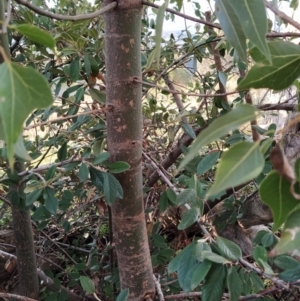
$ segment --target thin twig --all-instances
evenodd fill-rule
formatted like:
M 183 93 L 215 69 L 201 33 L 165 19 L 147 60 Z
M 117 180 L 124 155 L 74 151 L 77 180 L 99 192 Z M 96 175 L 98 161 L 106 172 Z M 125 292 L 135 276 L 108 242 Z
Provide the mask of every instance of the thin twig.
M 10 21 L 11 11 L 11 1 L 9 0 L 7 2 L 7 11 L 5 20 L 2 26 L 2 31 L 1 29 L 0 34 L 4 34 L 3 35 L 7 34 L 7 28 Z
M 265 6 L 269 9 L 276 15 L 280 18 L 285 21 L 299 30 L 300 30 L 300 23 L 297 22 L 293 19 L 277 8 L 267 1 L 265 0 L 264 2 Z
M 156 292 L 158 297 L 158 301 L 165 301 L 165 299 L 162 291 L 160 282 L 159 281 L 159 274 L 157 280 L 154 274 L 153 277 L 155 284 Z
M 235 94 L 240 93 L 240 91 L 233 91 L 225 93 L 215 94 L 208 94 L 190 93 L 183 92 L 176 90 L 171 90 L 155 84 L 139 80 L 138 78 L 134 78 L 133 81 L 139 83 L 152 87 L 158 88 L 158 89 L 169 92 L 173 94 L 180 94 L 188 96 L 206 97 L 206 98 L 211 97 L 218 97 Z M 161 77 L 164 76 L 165 72 L 164 74 L 163 73 Z
M 103 112 L 103 109 L 97 109 L 95 110 L 87 111 L 79 113 L 78 114 L 61 117 L 54 119 L 43 122 L 36 124 L 23 128 L 23 130 L 27 130 L 38 127 L 43 125 L 47 125 L 53 123 L 59 122 L 61 121 L 70 119 L 76 117 L 85 115 L 89 115 L 101 112 Z
M 73 16 L 58 14 L 47 11 L 41 8 L 30 3 L 29 1 L 25 0 L 15 0 L 17 3 L 26 6 L 26 7 L 40 15 L 41 15 L 54 19 L 58 20 L 73 21 L 86 20 L 95 18 L 106 12 L 111 10 L 117 7 L 117 1 L 111 3 L 102 8 L 101 9 L 89 14 L 85 14 L 81 15 Z

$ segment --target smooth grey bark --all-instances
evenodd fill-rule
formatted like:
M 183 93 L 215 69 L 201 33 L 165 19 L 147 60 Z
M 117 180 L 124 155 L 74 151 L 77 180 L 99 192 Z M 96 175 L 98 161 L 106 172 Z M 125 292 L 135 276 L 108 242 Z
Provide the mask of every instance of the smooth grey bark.
M 134 82 L 134 78 L 141 79 L 141 53 L 140 46 L 142 5 L 140 0 L 119 0 L 117 8 L 108 12 L 104 16 L 105 23 L 106 87 L 106 100 L 107 134 L 108 148 L 112 162 L 124 161 L 130 164 L 130 169 L 116 176 L 123 187 L 124 198 L 116 201 L 112 206 L 112 218 L 115 246 L 120 274 L 121 289 L 129 289 L 129 300 L 144 300 L 153 298 L 155 291 L 152 268 L 147 236 L 143 202 L 142 177 L 142 109 L 141 102 L 142 90 L 141 84 Z M 113 1 L 105 0 L 105 6 Z

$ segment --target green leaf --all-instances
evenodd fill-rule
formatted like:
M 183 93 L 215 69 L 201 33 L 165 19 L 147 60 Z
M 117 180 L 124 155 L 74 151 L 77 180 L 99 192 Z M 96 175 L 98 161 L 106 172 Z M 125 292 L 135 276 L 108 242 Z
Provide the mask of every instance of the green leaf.
M 218 76 L 220 81 L 224 87 L 226 87 L 227 79 L 228 77 L 226 73 L 222 71 L 218 71 Z
M 49 187 L 46 187 L 43 192 L 43 197 L 45 200 L 45 206 L 48 211 L 52 214 L 56 214 L 58 207 L 58 201 L 56 197 L 53 195 L 55 195 L 55 191 Z
M 89 91 L 90 95 L 92 98 L 94 100 L 101 104 L 105 104 L 106 100 L 106 93 L 103 91 L 98 91 L 98 90 L 93 88 L 89 88 Z
M 196 137 L 195 133 L 193 129 L 188 123 L 182 122 L 182 127 L 187 134 L 193 139 L 196 139 Z
M 170 274 L 177 271 L 179 266 L 179 264 L 183 257 L 184 259 L 185 257 L 186 252 L 187 254 L 188 252 L 189 256 L 193 256 L 195 250 L 196 244 L 196 242 L 192 242 L 192 243 L 182 250 L 176 257 L 172 259 L 168 265 L 168 274 Z
M 31 205 L 42 195 L 43 189 L 37 189 L 31 192 L 27 195 L 26 196 L 26 200 L 25 202 L 26 206 L 30 206 Z
M 231 260 L 238 260 L 242 257 L 242 253 L 240 247 L 233 242 L 219 236 L 217 236 L 216 241 L 217 245 L 224 256 L 225 256 Z
M 206 194 L 206 198 L 209 198 L 210 196 L 215 195 L 228 188 L 237 186 L 246 182 L 258 176 L 262 172 L 264 165 L 264 159 L 260 151 L 259 142 L 255 143 L 247 142 L 240 142 L 231 147 L 228 151 L 224 153 L 219 163 L 216 173 L 215 181 L 213 185 Z
M 186 189 L 182 191 L 177 195 L 176 200 L 177 205 L 179 206 L 183 205 L 187 203 L 194 203 L 196 200 L 196 191 L 193 189 Z
M 63 143 L 63 144 L 58 151 L 57 156 L 59 161 L 64 161 L 67 157 L 67 141 Z
M 292 256 L 282 255 L 284 256 L 279 256 L 273 260 L 276 266 L 283 270 L 292 269 L 298 266 L 300 266 L 300 262 L 291 257 Z
M 83 162 L 80 166 L 79 170 L 79 174 L 78 174 L 80 181 L 80 182 L 84 182 L 88 179 L 89 173 L 89 171 L 87 165 L 84 163 Z
M 201 281 L 203 281 L 209 271 L 210 268 L 212 264 L 209 260 L 205 260 L 201 263 L 198 263 L 197 267 L 196 268 L 193 272 L 190 285 L 191 286 L 191 290 L 193 290 L 199 285 Z
M 109 172 L 119 174 L 117 173 L 121 173 L 129 169 L 130 167 L 130 166 L 127 162 L 119 161 L 114 163 L 109 166 Z
M 194 142 L 191 146 L 188 153 L 180 164 L 179 169 L 182 169 L 188 162 L 192 160 L 195 155 L 197 155 L 198 151 L 204 146 L 214 141 L 227 134 L 229 131 L 237 129 L 240 126 L 247 122 L 255 119 L 257 115 L 257 110 L 253 106 L 246 104 L 238 104 L 234 109 L 227 113 L 214 120 L 211 124 L 200 133 Z
M 16 63 L 8 62 L 0 64 L 0 115 L 2 123 L 2 127 L 7 145 L 7 154 L 10 165 L 12 167 L 14 147 L 20 136 L 23 126 L 23 124 L 28 116 L 34 109 L 47 107 L 52 104 L 53 100 L 48 84 L 44 77 L 32 68 L 26 68 L 21 66 Z
M 45 175 L 45 178 L 47 181 L 52 179 L 52 177 L 53 179 L 56 171 L 56 165 L 52 165 L 47 171 Z
M 177 196 L 174 190 L 173 190 L 169 188 L 166 190 L 166 193 L 168 197 L 168 198 L 173 204 L 177 204 Z
M 117 295 L 116 301 L 126 301 L 128 299 L 129 293 L 129 289 L 125 289 L 123 290 L 122 290 L 118 296 Z
M 31 161 L 32 158 L 31 158 L 27 152 L 27 150 L 24 144 L 24 140 L 23 139 L 22 134 L 21 134 L 18 139 L 15 145 L 14 146 L 14 152 L 18 157 L 23 159 L 27 161 Z M 5 140 L 4 136 L 3 134 L 3 138 L 2 139 L 2 135 L 0 135 L 0 140 Z M 0 128 L 1 126 L 1 120 L 0 122 Z
M 51 35 L 47 32 L 33 25 L 27 24 L 22 24 L 15 27 L 15 29 L 20 33 L 25 36 L 29 39 L 37 43 L 49 48 L 54 49 L 55 45 L 55 41 Z
M 254 287 L 258 289 L 256 290 L 260 290 L 259 291 L 264 289 L 264 283 L 262 279 L 254 272 L 251 271 L 249 274 L 251 281 Z
M 107 152 L 104 152 L 97 156 L 93 163 L 95 165 L 97 165 L 102 163 L 107 160 L 110 156 L 111 155 Z
M 191 290 L 191 281 L 194 269 L 197 267 L 197 263 L 194 252 L 193 253 L 191 248 L 191 252 L 185 252 L 181 258 L 180 262 L 179 262 L 177 271 L 179 284 L 184 291 L 187 292 Z
M 259 245 L 255 247 L 253 251 L 253 257 L 258 263 L 259 259 L 263 261 L 267 262 L 267 252 L 265 248 L 261 246 L 259 246 Z
M 190 208 L 192 209 L 187 210 L 184 214 L 178 227 L 179 230 L 183 230 L 187 228 L 192 225 L 192 224 L 198 220 L 199 214 L 199 209 L 194 207 Z
M 280 241 L 279 242 L 271 252 L 271 255 L 275 256 L 278 255 L 296 250 L 300 249 L 300 230 L 299 226 L 300 216 L 300 209 L 297 209 L 288 216 L 285 222 L 285 225 L 283 230 L 281 233 Z
M 80 60 L 78 56 L 76 57 L 75 57 L 72 61 L 70 65 L 70 77 L 72 82 L 76 82 L 79 78 L 80 72 Z
M 118 198 L 122 199 L 123 197 L 123 190 L 119 182 L 112 174 L 108 173 L 103 173 L 103 180 L 104 178 L 103 184 L 103 188 L 106 201 L 109 205 L 112 205 L 115 201 Z
M 220 155 L 220 154 L 219 150 L 218 152 L 213 152 L 207 155 L 201 160 L 197 166 L 197 175 L 201 175 L 208 171 L 209 170 L 214 166 L 218 159 Z
M 164 212 L 167 209 L 169 201 L 168 203 L 168 197 L 166 191 L 165 191 L 160 195 L 159 202 L 159 207 L 160 211 Z
M 264 55 L 268 61 L 271 61 L 271 57 L 269 49 L 267 43 L 266 38 L 266 34 L 268 30 L 267 25 L 267 21 L 266 12 L 263 0 L 230 0 L 232 6 L 234 10 L 240 21 L 241 26 L 246 36 Z
M 229 291 L 230 301 L 237 301 L 239 298 L 241 294 L 242 286 L 241 280 L 238 273 L 235 268 L 236 267 L 230 267 L 229 269 L 228 267 L 227 280 L 227 286 Z
M 268 43 L 271 53 L 272 61 L 271 65 L 267 60 L 262 58 L 257 48 L 255 48 L 250 51 L 251 55 L 258 63 L 251 68 L 245 78 L 238 84 L 238 90 L 243 90 L 251 88 L 268 88 L 276 90 L 282 90 L 290 86 L 300 75 L 300 46 L 290 42 L 277 41 Z
M 202 254 L 203 258 L 204 258 L 212 262 L 219 263 L 219 264 L 223 264 L 227 262 L 228 260 L 221 256 L 210 251 L 203 251 Z
M 157 62 L 157 68 L 159 68 L 160 64 L 161 45 L 162 33 L 164 18 L 165 12 L 168 6 L 169 0 L 165 0 L 164 2 L 159 8 L 157 12 L 156 24 L 155 43 L 156 41 L 155 50 L 156 48 L 155 54 L 156 54 L 154 58 Z
M 85 292 L 92 294 L 95 293 L 95 286 L 93 282 L 89 277 L 85 276 L 80 276 L 80 283 Z
M 215 0 L 216 5 L 215 10 L 216 15 L 220 22 L 222 29 L 231 45 L 233 46 L 241 60 L 247 63 L 246 42 L 246 37 L 242 29 L 241 23 L 240 23 L 239 19 L 230 3 L 230 0 Z
M 294 198 L 290 191 L 290 183 L 276 172 L 272 170 L 268 175 L 261 183 L 259 191 L 261 200 L 269 206 L 272 212 L 274 220 L 274 231 L 276 231 L 285 221 L 289 214 L 300 202 Z
M 87 77 L 88 76 L 90 76 L 91 72 L 91 66 L 89 58 L 89 55 L 86 53 L 84 53 L 84 65 Z
M 300 268 L 299 266 L 292 269 L 289 269 L 282 272 L 278 275 L 279 278 L 287 282 L 293 282 L 299 280 L 300 276 Z
M 226 275 L 225 268 L 223 265 L 216 264 L 212 264 L 207 276 L 206 275 L 206 280 L 203 286 L 202 293 L 202 301 L 220 301 L 222 298 L 223 292 L 225 288 L 225 279 Z

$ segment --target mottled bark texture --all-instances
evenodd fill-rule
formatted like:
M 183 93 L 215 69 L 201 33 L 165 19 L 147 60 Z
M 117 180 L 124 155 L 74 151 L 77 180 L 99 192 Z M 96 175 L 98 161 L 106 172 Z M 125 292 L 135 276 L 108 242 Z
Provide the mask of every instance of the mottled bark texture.
M 30 210 L 23 210 L 13 204 L 17 203 L 12 198 L 17 197 L 14 193 L 11 200 L 12 208 L 13 228 L 14 232 L 16 247 L 17 264 L 18 268 L 19 284 L 18 292 L 20 295 L 35 299 L 38 299 L 39 293 L 39 287 L 36 263 L 35 249 L 34 246 L 33 233 L 31 223 Z M 24 164 L 17 161 L 14 165 L 16 172 L 24 171 Z M 11 187 L 11 189 L 19 192 L 19 194 L 22 194 L 22 189 L 24 189 L 24 185 L 16 185 Z
M 144 214 L 142 183 L 142 113 L 141 100 L 142 92 L 140 83 L 134 83 L 133 78 L 141 79 L 141 52 L 140 48 L 141 24 L 141 14 L 142 6 L 141 1 L 119 0 L 117 8 L 106 13 L 104 17 L 105 23 L 105 41 L 107 97 L 107 136 L 108 148 L 112 162 L 121 161 L 129 162 L 131 168 L 117 177 L 123 187 L 124 198 L 116 201 L 112 207 L 112 216 L 115 246 L 117 255 L 122 289 L 128 288 L 130 292 L 128 300 L 144 300 L 154 295 L 155 289 Z M 103 4 L 109 4 L 111 0 L 106 0 Z

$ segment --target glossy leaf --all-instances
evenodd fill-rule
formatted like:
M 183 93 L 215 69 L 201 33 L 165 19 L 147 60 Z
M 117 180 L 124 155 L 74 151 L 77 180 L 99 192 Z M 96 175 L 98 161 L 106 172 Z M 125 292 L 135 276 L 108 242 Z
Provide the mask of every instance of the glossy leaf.
M 120 173 L 124 172 L 130 168 L 130 165 L 129 164 L 125 162 L 119 161 L 114 163 L 109 166 L 109 171 L 112 173 Z
M 246 44 L 246 37 L 242 29 L 242 27 L 238 17 L 235 12 L 231 4 L 230 5 L 230 0 L 215 0 L 216 4 L 215 11 L 216 15 L 225 34 L 228 40 L 237 52 L 240 59 L 245 62 L 247 61 Z
M 45 206 L 48 211 L 52 214 L 56 214 L 58 207 L 58 201 L 56 197 L 55 196 L 55 192 L 52 188 L 48 187 L 47 186 L 43 192 L 43 197 L 45 200 Z
M 196 244 L 196 242 L 193 242 L 190 244 L 181 251 L 180 252 L 176 257 L 172 259 L 168 265 L 168 273 L 170 274 L 177 271 L 178 270 L 180 261 L 184 258 L 186 253 L 190 255 L 188 256 L 193 256 L 195 250 Z
M 15 27 L 15 29 L 20 33 L 25 36 L 29 39 L 37 43 L 49 48 L 54 49 L 55 45 L 55 41 L 51 35 L 47 32 L 33 25 L 29 24 L 22 24 Z
M 191 281 L 193 273 L 193 271 L 196 267 L 197 266 L 197 262 L 193 252 L 185 252 L 181 258 L 180 262 L 179 262 L 177 271 L 178 275 L 178 280 L 180 285 L 183 290 L 187 292 L 191 290 Z
M 178 226 L 179 231 L 180 230 L 183 230 L 187 228 L 193 224 L 195 222 L 196 222 L 199 216 L 199 209 L 194 207 L 192 207 L 192 208 L 188 210 L 184 213 L 180 223 Z
M 266 12 L 263 0 L 229 0 L 235 12 L 238 17 L 243 30 L 246 36 L 264 55 L 268 61 L 271 61 L 271 57 L 269 49 L 267 43 L 266 39 L 267 27 L 267 21 Z
M 187 123 L 183 122 L 182 125 L 182 127 L 187 134 L 193 139 L 196 139 L 196 136 L 192 127 Z
M 202 254 L 203 258 L 204 258 L 212 262 L 216 263 L 223 264 L 227 262 L 227 261 L 228 260 L 223 257 L 217 254 L 210 251 L 203 251 Z
M 116 301 L 126 301 L 128 299 L 129 293 L 129 289 L 125 289 L 123 290 L 119 293 L 119 294 L 116 299 Z
M 78 174 L 80 182 L 84 182 L 88 179 L 89 173 L 89 171 L 87 165 L 85 163 L 81 163 Z
M 118 181 L 112 174 L 108 173 L 103 173 L 103 180 L 104 178 L 103 184 L 103 188 L 106 201 L 109 205 L 112 205 L 116 200 L 118 198 L 122 199 L 123 197 L 123 190 L 119 182 Z
M 227 286 L 229 291 L 230 301 L 238 301 L 239 298 L 241 294 L 242 286 L 241 280 L 238 273 L 234 267 L 230 267 L 229 269 L 228 267 L 227 280 Z
M 165 12 L 168 6 L 169 2 L 169 0 L 165 0 L 164 2 L 159 8 L 157 12 L 156 24 L 155 31 L 156 29 L 155 36 L 155 43 L 156 41 L 155 49 L 155 53 L 154 60 L 156 60 L 157 64 L 157 68 L 159 68 L 160 57 L 161 51 L 161 44 L 163 25 L 165 16 Z
M 300 213 L 300 209 L 297 209 L 288 216 L 285 222 L 285 225 L 283 230 L 281 233 L 280 241 L 279 242 L 272 251 L 270 255 L 275 256 L 296 250 L 298 250 L 300 246 L 300 231 L 299 227 Z
M 100 164 L 107 160 L 110 156 L 111 155 L 107 152 L 106 152 L 99 154 L 94 161 L 93 164 L 96 165 Z
M 209 154 L 208 154 L 201 160 L 197 166 L 197 174 L 200 175 L 204 174 L 206 172 L 212 168 L 216 163 L 220 155 L 220 153 L 218 150 L 217 152 L 213 152 Z
M 244 183 L 256 177 L 262 172 L 264 165 L 264 159 L 260 151 L 259 143 L 244 142 L 240 142 L 231 147 L 228 151 L 224 153 L 221 159 L 217 168 L 214 185 L 211 188 L 207 193 L 206 197 L 208 198 L 211 196 L 216 195 L 222 191 L 228 188 L 236 186 Z
M 229 240 L 219 236 L 217 236 L 216 241 L 217 245 L 224 256 L 231 260 L 238 260 L 242 257 L 242 253 L 240 247 L 233 242 Z
M 73 59 L 70 65 L 70 77 L 72 82 L 76 82 L 79 78 L 80 72 L 80 61 L 78 55 L 77 57 Z
M 80 276 L 80 283 L 85 292 L 92 294 L 95 293 L 95 286 L 93 282 L 89 277 L 85 276 Z
M 63 144 L 58 151 L 57 156 L 59 161 L 64 161 L 67 157 L 67 142 L 64 142 Z
M 246 104 L 240 104 L 230 111 L 230 112 L 223 115 L 216 119 L 206 128 L 200 133 L 194 142 L 191 146 L 188 153 L 180 164 L 179 169 L 181 169 L 190 161 L 191 161 L 201 148 L 206 145 L 214 141 L 227 134 L 229 131 L 237 129 L 240 126 L 247 122 L 255 119 L 258 114 L 257 110 L 253 106 Z
M 274 231 L 276 231 L 285 221 L 290 212 L 299 204 L 299 201 L 294 198 L 290 191 L 290 182 L 280 176 L 277 172 L 273 171 L 274 172 L 269 173 L 267 177 L 261 183 L 259 191 L 261 200 L 269 206 L 272 212 L 274 220 Z
M 259 290 L 259 291 L 264 289 L 264 283 L 262 279 L 254 272 L 251 271 L 249 274 L 251 281 L 254 287 Z
M 257 48 L 252 49 L 250 52 L 252 56 L 258 63 L 251 68 L 245 78 L 238 84 L 238 90 L 243 90 L 251 88 L 268 88 L 276 90 L 281 90 L 290 86 L 294 81 L 294 80 L 300 76 L 300 46 L 290 42 L 277 41 L 268 43 L 272 59 L 271 65 L 267 60 L 262 57 Z
M 225 288 L 225 279 L 226 275 L 225 268 L 223 265 L 216 264 L 212 264 L 207 276 L 206 275 L 206 280 L 203 286 L 202 293 L 202 299 L 200 300 L 207 301 L 220 301 L 222 298 L 223 292 Z
M 2 123 L 3 131 L 7 145 L 7 155 L 11 166 L 13 161 L 14 146 L 17 142 L 20 136 L 22 130 L 23 124 L 30 113 L 37 108 L 43 108 L 49 106 L 53 101 L 52 95 L 47 82 L 43 76 L 31 68 L 26 68 L 11 62 L 5 62 L 0 65 L 0 115 Z
M 26 206 L 30 206 L 31 205 L 42 195 L 43 189 L 36 189 L 34 190 L 27 195 L 26 196 L 26 200 L 25 202 Z
M 185 189 L 182 191 L 177 195 L 176 202 L 178 206 L 183 205 L 187 203 L 194 203 L 196 200 L 196 191 L 193 189 Z
M 199 263 L 193 272 L 190 285 L 191 290 L 194 290 L 205 278 L 212 264 L 209 260 L 204 260 L 203 262 Z

